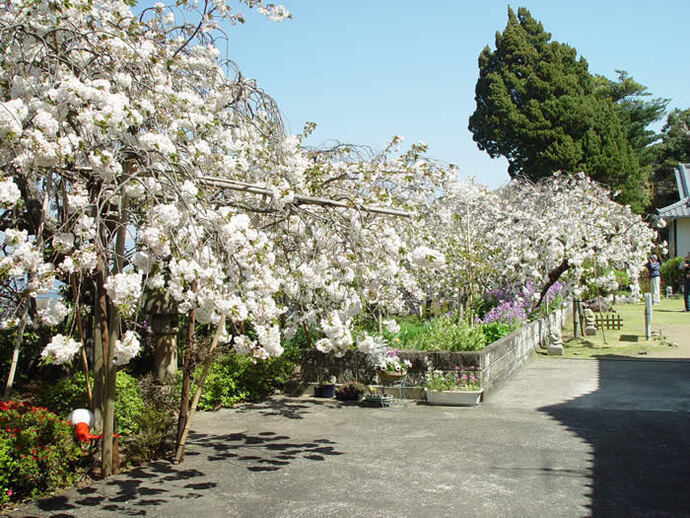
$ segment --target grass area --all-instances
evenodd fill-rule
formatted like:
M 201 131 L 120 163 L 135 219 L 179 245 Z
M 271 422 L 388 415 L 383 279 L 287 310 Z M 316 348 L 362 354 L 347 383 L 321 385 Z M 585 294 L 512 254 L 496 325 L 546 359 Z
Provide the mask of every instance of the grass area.
M 623 325 L 621 330 L 608 329 L 603 331 L 599 330 L 596 335 L 573 338 L 573 324 L 571 318 L 563 331 L 564 349 L 564 356 L 573 357 L 593 357 L 610 355 L 625 356 L 640 356 L 668 349 L 669 340 L 661 331 L 665 327 L 682 325 L 690 322 L 690 314 L 683 312 L 683 302 L 681 298 L 661 299 L 661 304 L 653 306 L 653 312 L 651 329 L 653 334 L 650 340 L 646 340 L 645 331 L 644 303 L 628 304 L 620 304 L 615 307 L 615 311 L 622 317 Z

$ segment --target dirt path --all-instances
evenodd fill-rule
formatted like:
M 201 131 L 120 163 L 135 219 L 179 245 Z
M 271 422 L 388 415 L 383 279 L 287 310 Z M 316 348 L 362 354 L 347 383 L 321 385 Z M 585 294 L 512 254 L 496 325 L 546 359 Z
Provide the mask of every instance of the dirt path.
M 668 358 L 673 358 L 690 359 L 690 313 L 687 312 L 688 324 L 666 324 L 658 326 L 662 332 L 662 336 L 666 337 L 669 343 L 678 345 L 668 346 L 662 349 L 655 349 L 647 354 L 647 357 Z M 656 330 L 657 326 L 652 326 Z

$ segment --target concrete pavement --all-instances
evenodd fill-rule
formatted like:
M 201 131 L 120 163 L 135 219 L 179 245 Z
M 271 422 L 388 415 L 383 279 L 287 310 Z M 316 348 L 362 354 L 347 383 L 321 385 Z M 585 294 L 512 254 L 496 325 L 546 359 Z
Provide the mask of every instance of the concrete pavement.
M 620 360 L 580 360 L 536 358 L 476 408 L 447 408 L 413 404 L 384 409 L 355 406 L 310 398 L 273 398 L 268 401 L 197 415 L 185 462 L 177 467 L 163 460 L 101 482 L 27 505 L 11 516 L 134 516 L 187 517 L 244 516 L 248 517 L 451 516 L 486 517 L 513 516 L 690 516 L 690 362 L 642 359 Z

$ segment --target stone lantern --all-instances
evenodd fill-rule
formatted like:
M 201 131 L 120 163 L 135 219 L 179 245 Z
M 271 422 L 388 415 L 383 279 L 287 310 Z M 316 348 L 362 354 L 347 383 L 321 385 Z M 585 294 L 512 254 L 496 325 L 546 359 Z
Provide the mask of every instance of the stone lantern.
M 154 347 L 154 372 L 159 384 L 170 384 L 174 382 L 177 370 L 177 343 L 176 339 L 178 328 L 178 314 L 173 300 L 166 294 L 159 294 L 148 297 L 145 306 L 145 311 L 150 322 Z

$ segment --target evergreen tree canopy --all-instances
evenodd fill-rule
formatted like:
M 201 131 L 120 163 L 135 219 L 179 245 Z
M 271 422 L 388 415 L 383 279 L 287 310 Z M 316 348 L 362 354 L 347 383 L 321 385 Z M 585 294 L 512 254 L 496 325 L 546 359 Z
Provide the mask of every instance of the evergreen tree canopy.
M 638 154 L 640 165 L 650 169 L 656 158 L 656 153 L 653 145 L 661 136 L 647 127 L 651 124 L 664 118 L 669 99 L 659 98 L 645 99 L 652 96 L 646 87 L 638 83 L 625 71 L 617 70 L 618 78 L 617 82 L 598 75 L 595 78 L 598 93 L 612 100 L 619 107 L 619 117 L 628 135 L 628 140 Z
M 653 166 L 654 190 L 654 207 L 662 208 L 679 200 L 674 170 L 678 163 L 690 163 L 690 109 L 681 110 L 676 108 L 668 114 L 667 121 L 662 129 L 661 140 L 654 148 L 656 158 Z
M 479 148 L 488 152 L 491 157 L 505 156 L 508 160 L 510 176 L 524 175 L 534 179 L 549 176 L 559 170 L 571 173 L 582 172 L 620 193 L 618 201 L 630 204 L 635 211 L 642 212 L 649 199 L 648 170 L 641 166 L 637 143 L 630 142 L 633 135 L 642 142 L 649 137 L 645 132 L 646 124 L 638 127 L 636 96 L 645 95 L 646 89 L 625 76 L 618 82 L 604 82 L 589 73 L 586 59 L 577 57 L 576 50 L 568 45 L 553 41 L 540 22 L 534 19 L 526 8 L 519 8 L 517 15 L 509 7 L 507 25 L 503 33 L 497 32 L 495 40 L 496 50 L 492 52 L 488 46 L 479 55 L 479 78 L 476 85 L 476 109 L 469 121 L 469 128 Z M 629 115 L 622 115 L 627 108 Z

